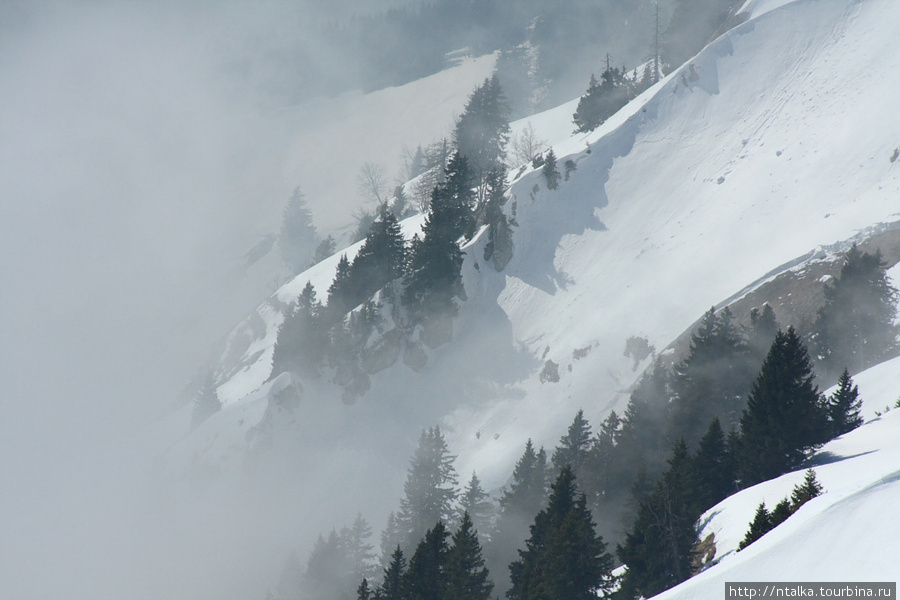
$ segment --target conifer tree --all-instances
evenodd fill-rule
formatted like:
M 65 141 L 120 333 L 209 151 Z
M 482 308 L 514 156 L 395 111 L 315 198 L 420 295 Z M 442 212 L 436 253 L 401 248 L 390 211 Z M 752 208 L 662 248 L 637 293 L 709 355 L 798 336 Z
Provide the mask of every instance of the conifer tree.
M 307 282 L 298 299 L 297 304 L 286 316 L 278 331 L 273 353 L 272 378 L 283 372 L 296 372 L 305 376 L 318 376 L 318 371 L 327 343 L 326 331 L 322 319 L 322 309 L 311 282 Z
M 353 296 L 351 289 L 351 266 L 346 254 L 342 254 L 336 267 L 335 276 L 330 286 L 327 291 L 326 312 L 329 323 L 334 323 L 343 319 L 347 312 L 355 306 Z
M 831 425 L 831 435 L 835 437 L 845 434 L 862 425 L 863 420 L 860 414 L 862 402 L 859 396 L 858 386 L 854 385 L 853 381 L 847 369 L 845 369 L 839 379 L 837 388 L 828 399 L 827 408 L 829 421 Z
M 897 304 L 898 292 L 890 285 L 886 270 L 886 264 L 878 250 L 875 254 L 864 253 L 854 244 L 845 256 L 838 279 L 824 287 L 825 302 L 818 312 L 813 337 L 816 352 L 829 376 L 836 377 L 844 367 L 853 375 L 896 353 L 898 329 L 894 324 L 897 316 Z
M 324 238 L 320 242 L 316 248 L 312 261 L 312 264 L 317 264 L 333 255 L 336 250 L 336 242 L 333 236 L 329 234 Z
M 763 502 L 758 507 L 753 520 L 744 538 L 738 546 L 738 550 L 742 550 L 763 536 L 773 528 L 771 517 Z
M 447 587 L 447 556 L 448 552 L 447 539 L 449 535 L 443 522 L 439 521 L 435 526 L 427 531 L 424 537 L 417 546 L 404 576 L 404 584 L 405 596 L 407 600 L 431 600 L 443 598 Z
M 530 438 L 522 455 L 515 466 L 510 487 L 503 492 L 500 498 L 500 510 L 495 527 L 491 535 L 492 542 L 488 549 L 487 559 L 490 570 L 494 574 L 496 590 L 502 596 L 508 589 L 508 580 L 503 575 L 508 573 L 507 566 L 517 557 L 517 549 L 523 545 L 529 534 L 529 526 L 544 504 L 547 492 L 548 470 L 546 454 L 543 448 L 536 452 Z
M 569 466 L 564 466 L 552 486 L 548 506 L 536 516 L 524 550 L 519 551 L 519 559 L 509 566 L 512 586 L 507 596 L 511 600 L 537 600 L 547 598 L 557 598 L 571 600 L 594 600 L 599 593 L 609 591 L 613 583 L 612 570 L 613 562 L 604 542 L 595 532 L 595 524 L 587 507 L 585 496 L 577 491 L 574 474 Z
M 784 498 L 776 505 L 769 515 L 771 526 L 773 528 L 778 526 L 790 517 L 793 512 L 790 501 L 786 498 Z
M 591 428 L 584 416 L 583 410 L 579 409 L 566 434 L 560 438 L 559 444 L 552 454 L 552 462 L 555 469 L 559 471 L 566 465 L 571 466 L 574 473 L 579 474 L 586 459 L 590 445 L 591 437 Z
M 357 600 L 373 600 L 374 596 L 372 592 L 369 587 L 368 580 L 364 577 L 357 589 Z
M 475 528 L 484 536 L 488 536 L 492 518 L 494 511 L 494 507 L 490 500 L 488 495 L 481 486 L 480 480 L 474 471 L 471 478 L 460 496 L 459 509 L 461 521 L 463 515 L 468 515 Z
M 589 507 L 593 510 L 598 509 L 603 498 L 609 499 L 615 489 L 617 480 L 614 474 L 613 461 L 617 459 L 615 441 L 621 421 L 615 411 L 611 411 L 600 427 L 596 435 L 591 441 L 581 471 L 580 481 L 587 498 Z
M 813 498 L 817 497 L 822 494 L 823 488 L 818 481 L 814 470 L 810 468 L 805 473 L 803 483 L 794 487 L 791 496 L 791 506 L 792 512 L 796 512 L 801 506 Z
M 468 513 L 464 511 L 459 528 L 453 535 L 446 562 L 446 587 L 445 594 L 441 600 L 486 600 L 490 597 L 493 586 L 489 579 L 489 573 L 486 567 L 478 534 Z
M 397 522 L 404 536 L 403 544 L 410 547 L 425 534 L 431 524 L 450 521 L 454 515 L 452 507 L 457 494 L 457 477 L 453 464 L 455 456 L 450 453 L 438 426 L 423 431 L 409 468 L 404 486 L 404 497 L 401 501 Z
M 319 241 L 316 229 L 313 223 L 312 214 L 306 203 L 304 196 L 298 186 L 293 192 L 284 210 L 278 241 L 282 256 L 294 274 L 298 274 L 307 269 L 313 257 Z
M 626 598 L 650 597 L 689 578 L 691 571 L 692 549 L 697 540 L 695 523 L 700 514 L 696 494 L 697 481 L 695 467 L 682 440 L 673 447 L 668 469 L 647 497 L 640 501 L 636 518 L 623 543 L 618 546 L 617 553 L 628 569 L 622 582 L 621 595 Z
M 557 159 L 552 148 L 551 147 L 546 156 L 542 168 L 542 172 L 546 180 L 548 189 L 551 190 L 556 190 L 559 186 L 560 173 L 557 164 Z
M 467 158 L 476 174 L 480 178 L 493 168 L 498 167 L 502 164 L 506 146 L 509 140 L 510 130 L 508 118 L 510 106 L 500 85 L 499 77 L 495 74 L 490 78 L 485 80 L 470 96 L 463 113 L 456 122 L 453 139 L 460 155 Z
M 741 419 L 741 473 L 743 485 L 748 486 L 780 475 L 796 467 L 805 457 L 808 451 L 827 440 L 829 431 L 826 411 L 821 401 L 806 348 L 791 326 L 786 332 L 779 331 L 754 384 Z
M 403 553 L 399 545 L 398 545 L 391 555 L 390 561 L 387 567 L 384 568 L 382 582 L 375 595 L 378 600 L 406 600 L 405 579 L 407 564 Z
M 592 73 L 587 91 L 580 99 L 572 120 L 576 126 L 576 132 L 588 132 L 595 129 L 626 104 L 634 97 L 634 84 L 628 80 L 623 70 L 607 65 L 598 82 Z
M 728 458 L 726 439 L 717 417 L 711 422 L 708 431 L 701 440 L 694 460 L 699 481 L 698 494 L 698 502 L 702 510 L 710 508 L 731 494 L 734 490 L 734 482 L 735 474 Z
M 386 205 L 380 205 L 377 215 L 363 244 L 351 265 L 348 283 L 351 306 L 355 306 L 363 301 L 390 282 L 401 276 L 406 254 L 405 244 L 398 221 Z

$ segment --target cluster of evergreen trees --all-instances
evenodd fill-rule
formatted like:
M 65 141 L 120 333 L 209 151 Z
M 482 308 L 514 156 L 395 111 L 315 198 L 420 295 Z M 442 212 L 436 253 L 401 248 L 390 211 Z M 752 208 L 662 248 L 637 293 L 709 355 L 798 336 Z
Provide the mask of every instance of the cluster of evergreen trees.
M 767 510 L 764 502 L 759 505 L 747 532 L 738 549 L 742 550 L 782 523 L 799 509 L 803 504 L 820 495 L 824 491 L 821 485 L 817 480 L 813 469 L 808 469 L 805 474 L 803 483 L 794 487 L 790 497 L 782 499 L 771 512 Z
M 400 334 L 408 338 L 416 327 L 421 327 L 421 340 L 432 348 L 450 340 L 457 299 L 466 299 L 461 279 L 463 256 L 459 246 L 461 237 L 471 238 L 478 226 L 488 224 L 491 248 L 500 237 L 509 236 L 509 225 L 500 208 L 505 201 L 504 150 L 509 138 L 508 105 L 496 76 L 485 80 L 473 93 L 455 128 L 454 142 L 456 146 L 431 193 L 423 231 L 407 243 L 403 237 L 396 214 L 385 203 L 380 206 L 353 262 L 342 256 L 324 304 L 318 299 L 314 288 L 308 283 L 286 316 L 278 332 L 273 359 L 272 378 L 287 370 L 306 376 L 318 376 L 325 365 L 335 371 L 334 380 L 344 386 L 347 400 L 364 393 L 368 386 L 368 374 L 386 366 L 385 361 L 367 355 L 367 344 L 373 331 L 381 329 L 382 310 L 389 310 Z M 302 195 L 296 192 L 286 212 L 285 229 L 309 231 L 308 211 L 302 203 Z M 285 240 L 299 239 L 300 234 L 290 236 L 283 232 Z M 401 342 L 394 339 L 393 348 L 397 352 Z

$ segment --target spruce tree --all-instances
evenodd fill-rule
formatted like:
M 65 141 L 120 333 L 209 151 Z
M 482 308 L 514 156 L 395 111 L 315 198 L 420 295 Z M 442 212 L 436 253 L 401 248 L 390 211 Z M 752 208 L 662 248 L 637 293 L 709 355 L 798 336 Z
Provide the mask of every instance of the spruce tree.
M 770 522 L 772 528 L 776 527 L 782 523 L 793 514 L 793 511 L 790 500 L 784 498 L 776 505 L 769 515 Z
M 399 545 L 398 545 L 391 555 L 390 563 L 384 568 L 382 582 L 374 596 L 379 600 L 406 600 L 405 578 L 407 565 L 404 555 Z
M 348 289 L 352 307 L 362 302 L 391 281 L 401 276 L 406 254 L 405 243 L 397 219 L 384 204 L 378 208 L 377 215 L 362 246 L 356 256 L 350 268 Z
M 508 590 L 507 567 L 517 556 L 517 549 L 523 545 L 529 534 L 529 526 L 543 506 L 547 492 L 548 470 L 546 454 L 543 448 L 536 452 L 529 438 L 522 456 L 516 463 L 509 488 L 504 490 L 500 498 L 500 510 L 496 524 L 491 534 L 491 544 L 488 549 L 487 559 L 489 568 L 495 577 L 496 590 L 501 595 Z
M 557 164 L 557 159 L 552 148 L 551 147 L 546 156 L 542 168 L 542 172 L 545 178 L 549 190 L 556 190 L 559 186 L 560 173 Z
M 322 318 L 322 309 L 311 282 L 307 282 L 299 297 L 296 305 L 288 313 L 278 330 L 274 351 L 271 378 L 283 372 L 295 372 L 304 376 L 317 376 L 324 352 L 327 348 L 326 330 Z
M 560 438 L 559 444 L 552 455 L 552 463 L 557 471 L 561 470 L 565 465 L 570 465 L 575 473 L 579 473 L 586 459 L 590 445 L 591 435 L 591 428 L 584 416 L 583 410 L 579 409 L 566 434 Z
M 831 435 L 835 437 L 845 434 L 862 425 L 863 421 L 860 412 L 862 403 L 859 397 L 858 386 L 854 385 L 853 381 L 847 369 L 845 369 L 838 381 L 838 387 L 827 400 L 828 419 L 831 426 Z
M 827 440 L 829 434 L 826 409 L 821 401 L 806 348 L 794 329 L 790 327 L 786 332 L 779 331 L 754 384 L 741 419 L 741 476 L 743 485 L 747 486 L 776 477 L 793 469 L 804 459 L 810 450 Z
M 486 567 L 478 534 L 468 513 L 464 511 L 459 528 L 452 536 L 451 545 L 447 553 L 446 568 L 446 587 L 445 594 L 440 600 L 486 600 L 490 597 L 493 586 L 489 578 L 489 573 Z
M 450 453 L 438 426 L 423 431 L 409 468 L 404 486 L 404 494 L 397 517 L 398 526 L 403 533 L 405 547 L 412 547 L 436 521 L 449 522 L 453 516 L 452 506 L 457 494 L 457 477 L 453 464 L 455 456 Z
M 853 375 L 897 353 L 898 328 L 894 325 L 897 315 L 898 291 L 890 285 L 886 270 L 886 264 L 878 250 L 875 254 L 864 253 L 854 244 L 845 256 L 838 279 L 824 287 L 825 300 L 817 315 L 813 337 L 816 352 L 830 378 L 835 377 L 845 368 Z
M 717 417 L 711 422 L 706 434 L 700 441 L 696 455 L 694 459 L 699 483 L 698 494 L 698 501 L 702 510 L 708 509 L 730 495 L 734 490 L 734 484 L 735 474 L 729 460 L 725 436 Z
M 742 550 L 763 536 L 773 528 L 771 516 L 763 502 L 758 507 L 753 520 L 744 538 L 738 546 L 738 550 Z
M 357 600 L 373 600 L 374 596 L 373 592 L 369 587 L 368 580 L 365 578 L 363 578 L 357 589 L 357 594 L 356 596 Z
M 425 536 L 416 547 L 403 578 L 405 595 L 406 600 L 431 600 L 443 598 L 447 587 L 447 556 L 448 552 L 447 539 L 449 535 L 443 522 L 439 521 L 434 527 L 425 532 Z
M 342 254 L 336 267 L 335 276 L 330 286 L 327 291 L 326 312 L 328 321 L 332 324 L 342 320 L 348 311 L 357 305 L 354 304 L 354 295 L 351 289 L 351 266 L 346 254 Z
M 547 598 L 574 600 L 594 600 L 598 594 L 608 592 L 613 584 L 612 570 L 613 562 L 604 542 L 595 532 L 595 524 L 587 507 L 585 496 L 577 491 L 573 470 L 565 465 L 552 486 L 548 506 L 536 516 L 524 550 L 519 550 L 519 559 L 509 565 L 512 587 L 506 596 L 511 600 L 537 600 Z
M 464 515 L 468 515 L 475 528 L 482 533 L 483 538 L 488 536 L 492 518 L 494 511 L 494 506 L 491 502 L 488 495 L 481 486 L 480 480 L 474 471 L 469 481 L 459 498 L 459 503 L 460 521 Z
M 801 506 L 813 498 L 817 497 L 822 494 L 823 488 L 818 481 L 814 470 L 810 468 L 805 473 L 803 483 L 794 487 L 791 496 L 791 504 L 792 512 L 796 512 Z
M 278 241 L 279 246 L 284 260 L 289 266 L 294 274 L 298 274 L 307 269 L 315 253 L 316 248 L 319 242 L 316 229 L 313 223 L 312 214 L 306 203 L 304 196 L 298 187 L 293 192 L 284 210 Z
M 460 155 L 467 158 L 476 174 L 480 178 L 493 168 L 498 167 L 502 164 L 506 146 L 509 140 L 510 130 L 508 118 L 510 106 L 500 85 L 498 76 L 494 74 L 491 78 L 487 79 L 471 94 L 462 114 L 456 122 L 453 139 Z

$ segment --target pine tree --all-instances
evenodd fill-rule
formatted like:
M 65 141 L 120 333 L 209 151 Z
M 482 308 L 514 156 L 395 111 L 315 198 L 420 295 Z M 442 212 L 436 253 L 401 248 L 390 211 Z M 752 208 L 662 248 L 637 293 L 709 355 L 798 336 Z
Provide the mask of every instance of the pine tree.
M 347 560 L 351 568 L 350 575 L 353 582 L 375 576 L 376 558 L 373 545 L 369 541 L 372 536 L 372 530 L 370 525 L 359 513 L 351 527 L 342 529 L 340 538 L 347 554 Z
M 333 236 L 329 234 L 324 238 L 320 242 L 316 248 L 314 254 L 312 261 L 312 264 L 317 264 L 333 255 L 336 250 L 336 242 Z
M 311 282 L 307 282 L 298 299 L 297 305 L 287 314 L 278 331 L 273 353 L 272 378 L 283 372 L 296 372 L 305 376 L 317 376 L 324 352 L 327 346 L 326 330 L 322 318 L 322 308 L 316 297 L 316 293 Z
M 349 276 L 350 297 L 354 306 L 360 303 L 390 282 L 400 277 L 405 260 L 406 247 L 399 224 L 396 218 L 385 205 L 380 205 L 377 215 L 363 244 L 351 265 Z
M 717 417 L 711 422 L 708 431 L 701 440 L 694 460 L 699 481 L 698 499 L 700 507 L 704 510 L 713 506 L 731 494 L 734 490 L 734 484 L 735 474 L 729 460 L 725 436 Z
M 616 458 L 616 450 L 615 441 L 621 422 L 616 412 L 612 410 L 600 427 L 599 431 L 590 443 L 579 478 L 591 509 L 596 510 L 602 503 L 603 498 L 609 500 L 616 486 L 616 480 L 614 473 L 613 462 Z
M 696 497 L 697 480 L 695 466 L 683 441 L 679 441 L 673 448 L 668 470 L 664 473 L 649 495 L 640 501 L 636 518 L 623 543 L 618 546 L 617 553 L 628 569 L 622 583 L 622 595 L 628 599 L 639 596 L 650 597 L 687 579 L 691 572 L 692 550 L 697 540 L 695 525 L 701 511 Z
M 499 79 L 495 73 L 490 79 L 486 79 L 470 96 L 463 113 L 456 122 L 453 139 L 459 154 L 468 159 L 476 175 L 480 178 L 493 168 L 501 166 L 510 134 L 509 118 L 510 106 L 500 85 Z
M 473 524 L 473 526 L 481 532 L 483 537 L 488 536 L 492 518 L 494 511 L 494 506 L 490 501 L 487 493 L 482 489 L 480 481 L 475 472 L 473 472 L 468 484 L 461 494 L 459 503 L 460 521 L 464 515 L 468 515 Z
M 557 159 L 552 148 L 551 147 L 546 156 L 542 168 L 542 172 L 546 180 L 548 189 L 551 190 L 556 190 L 559 186 L 560 173 L 557 164 Z
M 818 481 L 814 470 L 810 468 L 805 473 L 803 483 L 794 487 L 791 496 L 791 506 L 792 512 L 796 512 L 801 506 L 813 498 L 817 497 L 822 494 L 823 488 Z
M 773 528 L 771 517 L 763 502 L 758 507 L 753 520 L 744 538 L 738 546 L 738 550 L 742 550 L 763 536 Z
M 886 270 L 886 265 L 879 250 L 874 254 L 863 253 L 854 244 L 844 258 L 839 278 L 824 288 L 825 302 L 818 312 L 814 330 L 815 350 L 828 373 L 835 378 L 845 367 L 852 375 L 896 353 L 898 328 L 894 325 L 897 315 L 898 291 L 890 285 Z
M 278 241 L 283 258 L 295 274 L 299 274 L 309 266 L 319 242 L 317 232 L 313 223 L 312 214 L 306 203 L 304 196 L 298 186 L 293 192 L 284 210 Z
M 194 429 L 203 422 L 221 409 L 221 402 L 218 397 L 214 371 L 208 370 L 203 380 L 195 398 L 192 412 L 192 419 L 191 428 Z
M 595 524 L 587 507 L 585 496 L 577 491 L 574 474 L 569 466 L 565 465 L 552 486 L 548 506 L 536 516 L 524 550 L 519 551 L 520 558 L 509 566 L 512 586 L 507 596 L 511 600 L 536 600 L 546 598 L 564 598 L 568 600 L 594 600 L 600 592 L 609 592 L 613 583 L 612 570 L 613 562 L 604 542 L 595 532 Z
M 552 455 L 552 463 L 557 471 L 561 470 L 565 465 L 569 465 L 575 473 L 579 473 L 586 459 L 590 445 L 591 437 L 591 428 L 584 416 L 583 410 L 579 409 L 566 434 L 560 438 L 559 444 Z
M 779 502 L 771 512 L 769 517 L 772 528 L 776 527 L 782 523 L 793 514 L 793 510 L 791 506 L 791 503 L 786 497 Z
M 814 377 L 807 350 L 792 326 L 785 332 L 779 331 L 754 384 L 741 419 L 741 475 L 743 485 L 748 486 L 780 475 L 796 467 L 805 457 L 808 451 L 826 440 L 828 436 L 827 416 L 817 388 L 813 382 Z
M 859 396 L 858 386 L 854 385 L 853 381 L 847 369 L 845 369 L 838 381 L 838 387 L 828 399 L 827 408 L 829 421 L 831 425 L 831 435 L 835 437 L 845 434 L 862 425 L 863 420 L 860 414 L 862 402 Z
M 335 276 L 330 286 L 327 291 L 327 315 L 328 321 L 332 324 L 340 320 L 345 316 L 347 312 L 355 306 L 353 296 L 351 289 L 351 266 L 346 254 L 342 254 L 336 267 Z
M 486 567 L 478 534 L 468 513 L 464 511 L 458 531 L 453 534 L 451 545 L 447 553 L 446 570 L 446 590 L 442 600 L 486 600 L 490 597 L 493 586 L 489 579 L 489 573 Z
M 547 492 L 548 470 L 546 454 L 543 448 L 536 452 L 530 438 L 526 444 L 523 454 L 517 462 L 512 475 L 512 482 L 508 489 L 504 490 L 500 498 L 500 512 L 494 529 L 491 534 L 492 542 L 488 549 L 487 559 L 489 567 L 495 578 L 496 591 L 502 596 L 508 589 L 508 580 L 503 576 L 508 572 L 507 567 L 516 557 L 517 551 L 527 539 L 529 532 L 529 526 L 544 504 Z
M 373 592 L 369 588 L 368 580 L 364 577 L 357 589 L 357 600 L 373 600 L 374 596 Z
M 595 129 L 629 102 L 635 95 L 633 83 L 629 81 L 623 70 L 607 65 L 598 82 L 592 73 L 587 91 L 581 98 L 573 116 L 573 121 L 576 126 L 576 132 L 589 132 Z
M 424 537 L 417 546 L 404 576 L 404 587 L 407 600 L 431 600 L 443 598 L 447 587 L 447 556 L 448 552 L 447 539 L 449 535 L 443 522 L 439 521 L 435 526 L 427 531 Z
M 405 579 L 407 564 L 399 544 L 391 555 L 391 558 L 388 566 L 384 568 L 382 582 L 374 596 L 379 600 L 407 600 L 405 585 Z
M 457 494 L 457 477 L 453 464 L 455 456 L 451 455 L 438 426 L 423 431 L 409 468 L 404 486 L 404 497 L 401 501 L 397 522 L 403 534 L 405 547 L 410 547 L 421 539 L 430 526 L 436 522 L 449 522 L 453 516 L 452 506 Z

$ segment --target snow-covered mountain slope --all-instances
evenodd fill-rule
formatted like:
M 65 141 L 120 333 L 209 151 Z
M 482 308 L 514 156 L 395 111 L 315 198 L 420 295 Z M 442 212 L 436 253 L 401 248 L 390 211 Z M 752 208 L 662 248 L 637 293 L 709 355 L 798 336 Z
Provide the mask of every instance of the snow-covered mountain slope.
M 462 474 L 477 470 L 487 487 L 502 486 L 527 438 L 552 447 L 579 407 L 594 424 L 624 401 L 642 366 L 622 354 L 628 338 L 639 335 L 661 350 L 711 306 L 818 246 L 851 240 L 876 224 L 900 220 L 900 163 L 891 158 L 900 141 L 900 114 L 895 109 L 900 49 L 893 41 L 900 19 L 890 0 L 800 0 L 790 3 L 750 3 L 753 17 L 708 46 L 684 68 L 670 75 L 590 135 L 570 135 L 572 104 L 528 119 L 540 136 L 553 144 L 561 168 L 570 159 L 577 168 L 557 191 L 548 190 L 542 174 L 529 168 L 514 175 L 506 210 L 516 218 L 515 256 L 501 273 L 483 260 L 484 234 L 467 245 L 463 275 L 467 298 L 454 325 L 454 342 L 430 352 L 427 367 L 415 373 L 400 362 L 372 376 L 372 389 L 353 406 L 342 405 L 339 390 L 324 379 L 299 382 L 299 405 L 286 425 L 266 421 L 275 410 L 268 369 L 274 335 L 284 309 L 309 279 L 323 298 L 338 257 L 324 262 L 284 287 L 233 333 L 222 365 L 224 409 L 170 449 L 166 457 L 173 466 L 243 464 L 242 455 L 258 433 L 284 427 L 293 433 L 265 442 L 296 454 L 316 450 L 320 460 L 297 468 L 304 478 L 322 472 L 345 482 L 348 497 L 365 491 L 366 513 L 377 523 L 401 495 L 404 466 L 421 428 L 441 422 Z M 322 502 L 320 531 L 330 519 L 349 523 L 360 503 L 341 505 L 313 485 L 304 491 Z M 559 381 L 540 381 L 547 360 L 557 365 Z
M 726 582 L 783 581 L 835 582 L 896 581 L 900 578 L 900 521 L 896 517 L 897 500 L 900 495 L 900 409 L 893 408 L 900 397 L 900 359 L 894 359 L 858 375 L 856 379 L 864 405 L 862 413 L 867 420 L 863 426 L 828 443 L 808 461 L 824 489 L 823 494 L 807 503 L 786 521 L 740 552 L 736 549 L 746 533 L 758 505 L 763 501 L 770 510 L 804 479 L 804 471 L 800 470 L 743 490 L 710 509 L 702 518 L 701 539 L 713 533 L 716 541 L 715 564 L 688 581 L 655 597 L 668 600 L 723 597 Z

